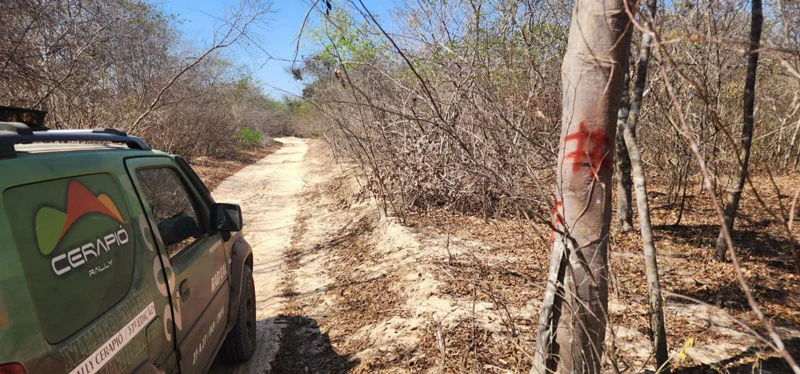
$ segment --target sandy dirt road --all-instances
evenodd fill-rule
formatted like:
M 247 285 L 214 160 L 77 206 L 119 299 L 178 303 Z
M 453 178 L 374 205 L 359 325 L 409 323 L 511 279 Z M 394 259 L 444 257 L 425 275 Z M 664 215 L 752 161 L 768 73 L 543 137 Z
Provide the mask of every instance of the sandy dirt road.
M 407 283 L 396 279 L 400 274 L 420 273 L 417 268 L 409 269 L 420 248 L 415 237 L 397 225 L 389 225 L 381 216 L 374 201 L 367 197 L 346 167 L 335 162 L 326 145 L 320 141 L 291 138 L 281 138 L 282 148 L 260 161 L 243 169 L 224 181 L 212 194 L 217 201 L 241 204 L 245 221 L 244 234 L 254 251 L 254 271 L 257 305 L 257 349 L 253 358 L 245 364 L 231 366 L 217 361 L 211 369 L 211 373 L 316 373 L 375 372 L 373 362 L 397 360 L 397 350 L 416 351 L 422 318 L 400 318 L 391 313 L 375 313 L 376 308 L 393 311 L 403 309 L 408 300 L 390 289 L 395 284 L 407 289 Z M 433 284 L 416 276 L 407 282 L 414 283 L 417 296 L 429 296 Z M 419 360 L 420 354 L 414 354 L 413 360 Z
M 285 266 L 284 254 L 289 244 L 298 210 L 298 197 L 304 185 L 305 169 L 302 163 L 308 149 L 307 141 L 295 138 L 275 139 L 283 144 L 282 148 L 258 162 L 243 169 L 223 182 L 212 194 L 217 201 L 241 205 L 245 222 L 245 237 L 254 249 L 254 280 L 256 285 L 257 313 L 257 350 L 253 358 L 247 364 L 235 367 L 217 363 L 212 369 L 211 373 L 261 373 L 270 371 L 270 365 L 276 354 L 283 323 L 278 316 L 282 310 L 281 289 L 280 284 Z

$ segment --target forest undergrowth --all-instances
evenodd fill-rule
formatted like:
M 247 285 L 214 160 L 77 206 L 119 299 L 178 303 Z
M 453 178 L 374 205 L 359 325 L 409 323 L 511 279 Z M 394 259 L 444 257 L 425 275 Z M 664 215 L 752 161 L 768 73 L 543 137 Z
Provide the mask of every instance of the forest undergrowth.
M 717 373 L 786 372 L 790 369 L 779 356 L 754 340 L 743 326 L 737 326 L 734 319 L 763 334 L 737 282 L 733 264 L 716 262 L 713 257 L 714 241 L 719 225 L 706 195 L 688 194 L 680 224 L 675 225 L 677 210 L 667 202 L 667 181 L 653 184 L 650 195 L 661 282 L 667 301 L 666 326 L 673 370 L 679 373 Z M 406 223 L 417 230 L 433 230 L 446 237 L 485 243 L 483 250 L 440 261 L 436 278 L 446 285 L 440 291 L 446 295 L 493 303 L 500 309 L 537 311 L 538 304 L 531 309 L 531 300 L 541 300 L 549 255 L 549 226 L 510 218 L 494 218 L 490 219 L 440 210 L 410 214 Z M 794 273 L 789 244 L 780 225 L 771 221 L 754 197 L 746 197 L 742 204 L 734 238 L 744 274 L 768 318 L 776 325 L 792 355 L 800 355 L 800 278 Z M 619 371 L 640 372 L 653 364 L 647 340 L 632 339 L 630 335 L 649 336 L 648 309 L 642 250 L 637 226 L 630 233 L 613 229 L 610 240 L 610 299 L 609 314 L 617 336 L 608 339 L 607 346 L 614 339 L 616 357 L 605 364 L 608 372 L 613 372 L 610 361 L 616 361 Z M 530 339 L 536 323 L 535 317 L 511 313 L 504 323 L 507 331 L 499 341 L 488 332 L 477 333 L 467 326 L 451 331 L 447 344 L 465 348 L 449 361 L 448 372 L 461 372 L 479 362 L 490 367 L 499 365 L 515 372 L 530 366 L 529 357 L 521 340 Z M 796 174 L 775 178 L 775 184 L 781 193 L 760 191 L 766 203 L 790 205 L 796 182 Z M 756 186 L 773 186 L 768 177 L 759 175 L 752 180 Z M 436 340 L 422 344 L 431 355 L 438 355 Z

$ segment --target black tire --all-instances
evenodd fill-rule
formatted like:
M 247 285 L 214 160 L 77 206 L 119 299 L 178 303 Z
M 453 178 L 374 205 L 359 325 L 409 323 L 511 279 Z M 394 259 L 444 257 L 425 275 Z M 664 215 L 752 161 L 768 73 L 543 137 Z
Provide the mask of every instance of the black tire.
M 239 303 L 236 323 L 224 341 L 219 353 L 221 359 L 226 362 L 231 363 L 240 363 L 249 360 L 255 352 L 256 344 L 256 310 L 255 289 L 251 266 L 245 265 L 243 271 Z

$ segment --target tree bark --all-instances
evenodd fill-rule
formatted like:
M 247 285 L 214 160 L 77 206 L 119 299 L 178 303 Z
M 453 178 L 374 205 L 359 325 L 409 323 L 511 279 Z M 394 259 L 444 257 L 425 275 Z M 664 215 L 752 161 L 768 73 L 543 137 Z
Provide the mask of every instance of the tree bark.
M 567 49 L 562 66 L 562 84 L 563 92 L 562 127 L 558 158 L 554 231 L 550 270 L 537 332 L 537 345 L 532 373 L 600 373 L 604 344 L 608 304 L 607 261 L 608 236 L 611 219 L 611 182 L 616 122 L 623 85 L 624 66 L 629 54 L 631 29 L 623 0 L 577 0 L 574 4 Z
M 625 142 L 623 132 L 629 117 L 630 106 L 629 83 L 629 74 L 625 73 L 622 96 L 618 113 L 617 126 L 617 132 L 615 138 L 615 148 L 616 152 L 615 165 L 616 184 L 617 194 L 617 225 L 622 232 L 628 232 L 633 229 L 632 218 L 632 191 L 631 162 Z
M 798 134 L 800 131 L 800 119 L 798 119 L 789 144 L 788 149 L 786 152 L 785 159 L 783 165 L 784 169 L 788 168 L 788 163 L 793 153 L 795 146 Z
M 763 20 L 761 0 L 752 0 L 750 42 L 746 50 L 747 58 L 746 77 L 743 98 L 743 122 L 740 147 L 738 157 L 739 165 L 737 173 L 729 189 L 724 210 L 724 220 L 722 224 L 726 226 L 728 232 L 733 232 L 734 221 L 737 213 L 743 188 L 747 178 L 754 123 L 754 110 L 756 77 L 759 54 L 758 50 L 760 43 Z M 715 258 L 719 261 L 726 261 L 726 254 L 727 248 L 723 234 L 724 230 L 721 229 L 716 243 Z
M 641 109 L 643 95 L 646 84 L 649 61 L 651 50 L 652 36 L 649 32 L 656 14 L 656 0 L 646 0 L 646 10 L 643 16 L 646 28 L 642 33 L 642 37 L 637 64 L 636 79 L 629 113 L 623 133 L 624 140 L 629 154 L 636 194 L 637 209 L 644 251 L 646 279 L 648 287 L 650 310 L 650 326 L 652 330 L 652 341 L 655 353 L 657 368 L 657 372 L 666 374 L 670 372 L 665 326 L 656 254 L 650 217 L 644 166 L 642 161 L 635 130 Z

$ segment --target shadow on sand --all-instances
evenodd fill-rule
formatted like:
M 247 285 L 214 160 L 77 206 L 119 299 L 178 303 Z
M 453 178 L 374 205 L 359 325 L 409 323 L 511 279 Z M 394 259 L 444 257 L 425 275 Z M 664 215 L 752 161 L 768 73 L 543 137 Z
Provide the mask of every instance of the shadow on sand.
M 790 272 L 794 271 L 793 262 L 791 258 L 791 243 L 788 237 L 776 236 L 766 229 L 771 224 L 769 220 L 751 221 L 747 217 L 743 217 L 738 220 L 737 227 L 732 234 L 733 241 L 740 256 L 752 258 L 754 260 L 762 262 L 768 266 Z M 660 238 L 667 237 L 675 243 L 688 244 L 693 246 L 709 248 L 709 251 L 713 250 L 720 227 L 719 225 L 659 225 L 654 227 L 656 237 Z
M 292 315 L 281 315 L 263 320 L 257 321 L 257 338 L 259 347 L 254 356 L 246 363 L 237 365 L 225 363 L 218 356 L 209 372 L 212 374 L 259 373 L 347 373 L 360 363 L 356 360 L 351 359 L 349 355 L 340 355 L 333 349 L 328 334 L 322 332 L 314 319 L 302 316 Z M 270 352 L 262 357 L 257 356 L 266 352 Z
M 755 357 L 758 351 L 752 348 L 740 354 L 712 365 L 701 365 L 674 370 L 673 373 L 678 374 L 707 374 L 728 373 L 732 374 L 771 373 L 791 373 L 792 371 L 784 359 L 780 357 L 773 357 L 763 360 L 758 359 Z M 784 340 L 787 350 L 792 357 L 800 357 L 800 338 L 793 338 Z M 736 364 L 738 361 L 743 363 Z
M 276 317 L 286 324 L 283 331 L 279 350 L 271 366 L 274 373 L 345 373 L 357 366 L 359 362 L 348 355 L 340 355 L 333 348 L 327 333 L 323 333 L 315 320 L 304 316 L 282 316 Z

